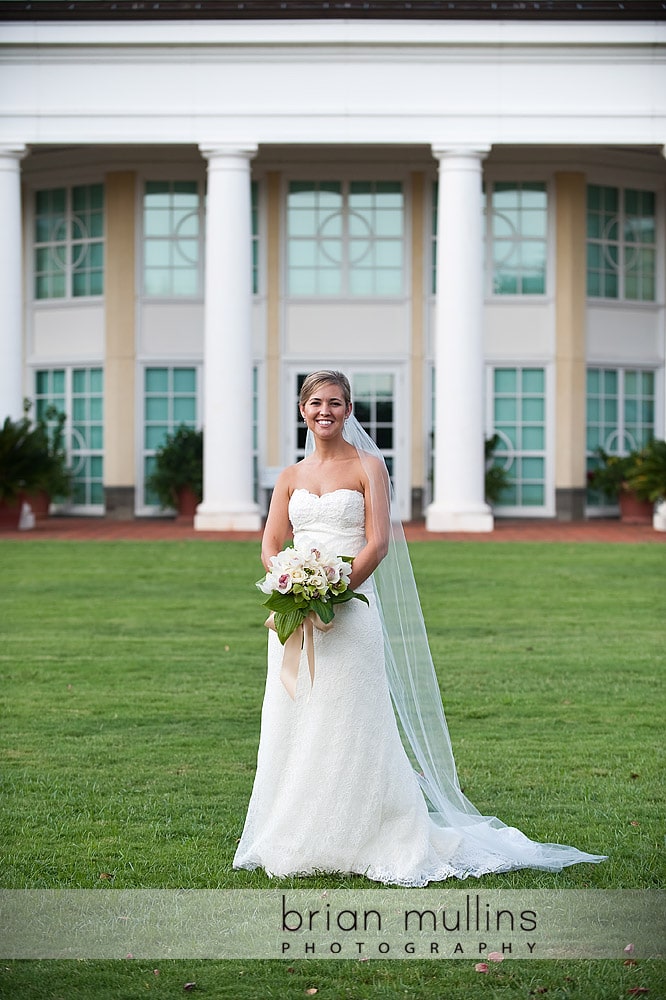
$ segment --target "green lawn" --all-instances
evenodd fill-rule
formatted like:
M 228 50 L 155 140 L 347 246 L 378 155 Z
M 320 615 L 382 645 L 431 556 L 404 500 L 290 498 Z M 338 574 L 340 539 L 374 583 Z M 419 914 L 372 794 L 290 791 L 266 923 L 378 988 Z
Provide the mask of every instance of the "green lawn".
M 262 873 L 233 872 L 231 864 L 253 778 L 265 664 L 265 635 L 259 594 L 252 585 L 262 572 L 253 543 L 175 542 L 68 543 L 23 541 L 0 543 L 0 671 L 2 675 L 2 887 L 97 887 L 111 883 L 115 887 L 263 887 L 270 883 Z M 464 888 L 653 888 L 664 886 L 663 691 L 666 553 L 662 545 L 423 543 L 411 547 L 463 788 L 479 809 L 493 813 L 537 839 L 564 842 L 611 857 L 599 866 L 574 866 L 557 875 L 528 871 L 467 881 Z M 142 962 L 3 962 L 0 966 L 0 997 L 100 999 L 183 995 L 183 983 L 195 980 L 202 995 L 227 998 L 298 998 L 315 986 L 322 1000 L 435 997 L 549 997 L 605 1000 L 642 986 L 650 989 L 648 1000 L 666 996 L 664 965 L 659 963 L 507 961 L 484 976 L 474 972 L 472 961 L 297 962 L 161 962 L 158 973 Z M 320 877 L 307 885 L 371 888 L 363 878 Z

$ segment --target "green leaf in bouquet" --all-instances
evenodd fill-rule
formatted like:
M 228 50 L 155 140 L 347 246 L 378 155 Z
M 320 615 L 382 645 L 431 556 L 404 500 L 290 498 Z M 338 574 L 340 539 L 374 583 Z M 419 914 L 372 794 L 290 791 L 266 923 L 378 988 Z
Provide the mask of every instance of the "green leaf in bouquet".
M 282 594 L 274 590 L 263 603 L 263 605 L 273 611 L 284 614 L 293 611 L 295 604 L 293 594 Z
M 324 624 L 327 624 L 334 620 L 334 612 L 333 608 L 329 602 L 325 602 L 321 600 L 314 599 L 310 603 L 311 608 L 319 617 Z
M 348 589 L 342 593 L 332 596 L 331 600 L 333 604 L 345 603 L 355 598 L 360 600 L 367 604 L 368 606 L 369 602 L 365 594 L 358 593 Z
M 275 628 L 280 642 L 284 645 L 285 642 L 303 621 L 306 616 L 305 612 L 299 609 L 294 609 L 286 613 L 276 612 L 274 618 Z

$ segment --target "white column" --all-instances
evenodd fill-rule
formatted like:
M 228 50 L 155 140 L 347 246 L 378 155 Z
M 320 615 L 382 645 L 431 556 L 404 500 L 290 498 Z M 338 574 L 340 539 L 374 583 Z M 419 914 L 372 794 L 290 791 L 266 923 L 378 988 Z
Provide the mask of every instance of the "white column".
M 257 530 L 261 524 L 260 511 L 252 496 L 252 339 L 251 192 L 250 161 L 257 147 L 220 145 L 200 150 L 209 163 L 206 208 L 206 262 L 204 340 L 204 491 L 194 522 L 196 530 Z
M 432 147 L 439 164 L 436 323 L 436 388 L 434 479 L 434 498 L 426 513 L 426 528 L 431 531 L 487 532 L 493 530 L 493 516 L 484 498 L 483 331 L 482 207 L 481 196 L 482 162 L 489 147 L 462 148 Z
M 16 420 L 23 415 L 22 313 L 22 237 L 21 212 L 20 161 L 26 152 L 26 146 L 0 146 L 0 217 L 2 223 L 0 233 L 0 424 L 7 415 Z

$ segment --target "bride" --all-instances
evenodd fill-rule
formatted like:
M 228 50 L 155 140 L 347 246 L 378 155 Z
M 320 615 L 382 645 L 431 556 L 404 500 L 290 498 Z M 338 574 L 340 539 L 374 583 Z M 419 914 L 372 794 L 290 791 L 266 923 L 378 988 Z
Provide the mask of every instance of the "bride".
M 266 568 L 293 531 L 295 542 L 310 540 L 339 555 L 354 556 L 349 587 L 368 598 L 339 605 L 329 632 L 314 631 L 314 672 L 312 679 L 306 655 L 302 655 L 293 699 L 279 679 L 284 651 L 274 631 L 269 631 L 268 669 L 255 780 L 243 833 L 234 858 L 234 868 L 264 868 L 268 875 L 281 877 L 327 872 L 360 874 L 380 883 L 422 887 L 429 882 L 527 868 L 557 871 L 571 864 L 605 860 L 563 845 L 537 843 L 494 817 L 482 816 L 460 790 L 439 691 L 401 523 L 391 516 L 390 483 L 381 453 L 353 417 L 349 381 L 340 371 L 320 371 L 307 376 L 300 394 L 300 411 L 308 429 L 309 452 L 304 460 L 284 470 L 276 483 L 262 540 L 262 560 Z

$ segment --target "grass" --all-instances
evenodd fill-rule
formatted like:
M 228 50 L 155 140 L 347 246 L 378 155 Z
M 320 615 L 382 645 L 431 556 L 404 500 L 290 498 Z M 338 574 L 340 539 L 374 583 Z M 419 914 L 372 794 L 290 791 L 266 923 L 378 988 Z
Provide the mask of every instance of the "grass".
M 7 542 L 0 544 L 0 634 L 2 795 L 2 887 L 251 887 L 276 886 L 261 873 L 233 872 L 231 864 L 253 778 L 265 664 L 265 638 L 254 580 L 260 576 L 257 547 L 251 543 Z M 611 856 L 602 866 L 574 866 L 557 875 L 526 871 L 468 881 L 465 888 L 653 888 L 663 886 L 663 635 L 666 565 L 661 545 L 475 544 L 426 542 L 411 547 L 463 787 L 475 804 L 539 839 L 559 841 Z M 470 962 L 299 962 L 163 962 L 158 975 L 144 962 L 7 962 L 0 964 L 0 995 L 30 999 L 181 996 L 184 982 L 196 981 L 202 994 L 219 998 L 301 997 L 310 986 L 323 998 L 524 997 L 546 990 L 549 997 L 597 1000 L 626 996 L 629 988 L 650 987 L 649 1000 L 666 995 L 662 963 L 512 961 L 479 976 Z M 280 885 L 370 888 L 363 878 L 324 876 Z

